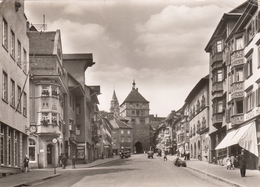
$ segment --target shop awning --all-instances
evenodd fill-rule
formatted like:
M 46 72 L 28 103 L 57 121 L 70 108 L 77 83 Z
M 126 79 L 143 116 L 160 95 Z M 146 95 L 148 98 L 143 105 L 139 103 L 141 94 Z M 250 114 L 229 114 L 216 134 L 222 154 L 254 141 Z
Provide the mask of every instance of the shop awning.
M 247 150 L 253 154 L 257 156 L 258 156 L 258 149 L 257 142 L 256 131 L 255 122 L 252 122 L 236 130 L 229 132 L 225 137 L 215 149 L 220 149 L 224 148 L 237 144 L 243 148 Z

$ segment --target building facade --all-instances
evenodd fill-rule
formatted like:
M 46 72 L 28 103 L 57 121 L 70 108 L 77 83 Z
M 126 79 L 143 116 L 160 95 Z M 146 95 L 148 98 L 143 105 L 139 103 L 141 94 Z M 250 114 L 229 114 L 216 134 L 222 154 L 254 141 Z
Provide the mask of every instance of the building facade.
M 2 23 L 0 25 L 0 33 L 2 44 L 0 51 L 1 60 L 0 65 L 1 80 L 0 83 L 1 94 L 0 109 L 1 110 L 0 117 L 0 177 L 5 176 L 9 173 L 19 172 L 22 168 L 24 155 L 28 154 L 28 147 L 29 121 L 30 115 L 28 110 L 29 94 L 28 68 L 29 64 L 29 40 L 26 34 L 27 32 L 27 19 L 24 14 L 24 1 L 9 1 L 5 0 L 0 2 L 0 18 Z M 7 170 L 7 173 L 3 172 Z
M 151 146 L 150 128 L 149 107 L 149 102 L 138 92 L 138 88 L 135 87 L 135 82 L 133 82 L 133 86 L 131 91 L 127 97 L 124 101 L 120 106 L 120 116 L 128 120 L 133 130 L 134 153 L 142 153 L 146 151 L 150 150 Z
M 190 157 L 193 158 L 208 162 L 209 154 L 209 145 L 210 141 L 208 132 L 209 130 L 209 107 L 208 103 L 209 99 L 209 76 L 205 76 L 199 81 L 191 91 L 187 97 L 185 101 L 187 111 L 189 115 L 187 121 L 189 125 L 189 138 L 190 136 L 188 149 L 190 153 Z
M 258 143 L 260 140 L 259 134 L 260 130 L 259 117 L 260 113 L 259 106 L 259 81 L 260 77 L 259 66 L 259 41 L 260 37 L 259 32 L 260 27 L 259 16 L 259 6 L 258 1 L 249 0 L 229 12 L 224 14 L 205 49 L 210 55 L 210 84 L 211 92 L 210 105 L 212 105 L 212 119 L 210 127 L 211 147 L 211 152 L 210 159 L 215 162 L 223 165 L 223 159 L 228 154 L 237 156 L 243 148 L 246 150 L 246 155 L 251 161 L 246 168 L 256 169 L 258 165 L 259 148 Z

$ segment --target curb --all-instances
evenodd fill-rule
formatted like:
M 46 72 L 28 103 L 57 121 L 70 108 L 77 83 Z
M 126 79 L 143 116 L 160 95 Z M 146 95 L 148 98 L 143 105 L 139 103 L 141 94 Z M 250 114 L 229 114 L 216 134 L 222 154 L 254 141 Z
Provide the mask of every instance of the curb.
M 213 178 L 224 182 L 237 187 L 247 187 L 233 182 L 226 179 L 224 179 L 218 176 L 208 173 L 192 167 L 188 166 L 186 167 L 188 168 L 201 173 Z
M 58 174 L 56 174 L 43 178 L 32 181 L 27 182 L 16 185 L 13 187 L 19 187 L 30 186 L 35 183 L 42 181 L 43 181 L 57 177 L 61 175 L 59 172 Z

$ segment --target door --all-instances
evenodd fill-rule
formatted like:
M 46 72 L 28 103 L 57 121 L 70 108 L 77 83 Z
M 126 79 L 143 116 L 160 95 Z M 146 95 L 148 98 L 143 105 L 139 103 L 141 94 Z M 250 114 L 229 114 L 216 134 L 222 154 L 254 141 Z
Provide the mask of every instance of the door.
M 52 158 L 53 154 L 52 156 L 53 152 L 53 146 L 51 145 L 47 145 L 47 164 L 52 164 Z

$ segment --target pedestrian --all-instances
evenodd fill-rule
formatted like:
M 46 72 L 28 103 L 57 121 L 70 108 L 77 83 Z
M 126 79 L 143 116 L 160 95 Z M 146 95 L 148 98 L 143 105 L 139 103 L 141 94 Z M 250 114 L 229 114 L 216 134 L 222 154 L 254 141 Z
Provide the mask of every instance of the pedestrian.
M 62 159 L 62 163 L 63 169 L 65 169 L 67 164 L 67 159 L 64 153 Z
M 243 149 L 242 148 L 241 153 L 238 157 L 239 166 L 240 170 L 241 177 L 245 177 L 246 173 L 246 161 L 245 150 Z
M 23 162 L 25 170 L 25 174 L 26 173 L 30 170 L 28 170 L 29 166 L 29 158 L 26 154 L 23 161 Z
M 234 155 L 235 154 L 231 154 L 230 160 L 231 162 L 231 169 L 235 170 L 233 169 L 235 168 L 234 165 L 237 160 Z
M 165 151 L 164 156 L 164 161 L 167 161 L 167 155 Z
M 231 160 L 228 154 L 227 153 L 226 161 L 226 165 L 227 169 L 231 169 Z
M 63 153 L 61 153 L 59 157 L 59 164 L 61 168 L 62 166 L 62 161 Z
M 76 161 L 76 157 L 74 155 L 72 158 L 72 168 L 75 169 L 76 167 L 75 168 Z

